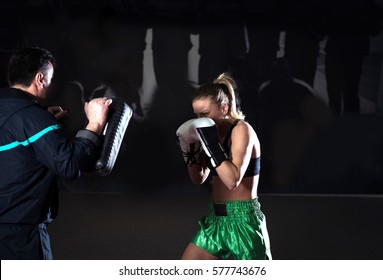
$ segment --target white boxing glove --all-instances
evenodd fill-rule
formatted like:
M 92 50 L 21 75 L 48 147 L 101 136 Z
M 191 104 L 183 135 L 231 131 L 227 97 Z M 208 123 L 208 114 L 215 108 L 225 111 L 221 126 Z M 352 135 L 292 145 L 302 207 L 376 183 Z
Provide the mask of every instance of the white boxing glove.
M 212 119 L 204 117 L 206 118 L 200 118 L 193 121 L 191 125 L 196 131 L 201 144 L 206 154 L 210 159 L 211 165 L 215 168 L 219 166 L 223 161 L 228 160 L 228 154 L 223 147 L 219 141 L 219 134 L 218 129 L 215 123 Z
M 178 137 L 179 142 L 182 153 L 187 166 L 191 166 L 199 161 L 200 151 L 201 146 L 197 132 L 193 124 L 196 119 L 191 119 L 182 124 L 177 130 L 176 134 Z

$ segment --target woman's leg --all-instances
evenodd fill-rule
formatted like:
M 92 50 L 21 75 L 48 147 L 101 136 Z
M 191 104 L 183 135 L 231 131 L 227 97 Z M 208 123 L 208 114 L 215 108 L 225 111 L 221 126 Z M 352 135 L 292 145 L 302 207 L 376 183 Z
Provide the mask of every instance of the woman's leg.
M 186 248 L 181 258 L 183 260 L 217 260 L 218 258 L 212 255 L 199 247 L 192 243 L 189 243 L 189 244 Z

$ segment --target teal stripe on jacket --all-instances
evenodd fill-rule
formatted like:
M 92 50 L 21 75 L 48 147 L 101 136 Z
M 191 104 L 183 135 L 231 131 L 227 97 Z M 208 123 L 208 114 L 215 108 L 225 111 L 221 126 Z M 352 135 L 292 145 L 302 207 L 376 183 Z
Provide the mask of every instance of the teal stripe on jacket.
M 12 149 L 20 145 L 26 146 L 38 140 L 39 139 L 47 133 L 53 130 L 56 130 L 60 128 L 60 126 L 58 125 L 53 125 L 46 128 L 41 131 L 30 137 L 26 140 L 21 142 L 16 141 L 6 145 L 0 146 L 0 152 Z

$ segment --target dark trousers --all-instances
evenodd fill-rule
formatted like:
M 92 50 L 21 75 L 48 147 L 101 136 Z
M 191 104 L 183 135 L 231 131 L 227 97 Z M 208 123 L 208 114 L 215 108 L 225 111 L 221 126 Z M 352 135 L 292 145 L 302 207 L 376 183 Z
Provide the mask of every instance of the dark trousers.
M 42 223 L 37 225 L 19 224 L 0 224 L 0 259 L 5 260 L 46 260 L 53 259 L 51 249 L 49 237 L 46 224 Z

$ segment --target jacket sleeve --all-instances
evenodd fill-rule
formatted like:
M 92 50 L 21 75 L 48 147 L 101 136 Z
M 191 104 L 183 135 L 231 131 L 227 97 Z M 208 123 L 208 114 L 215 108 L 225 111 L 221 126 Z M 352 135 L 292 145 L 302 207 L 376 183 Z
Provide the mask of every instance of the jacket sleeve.
M 94 164 L 99 154 L 100 141 L 98 136 L 92 132 L 87 130 L 81 130 L 73 140 L 68 140 L 61 131 L 61 127 L 58 123 L 53 115 L 42 109 L 33 111 L 33 120 L 29 126 L 24 126 L 27 131 L 25 131 L 29 138 L 35 135 L 40 136 L 35 140 L 30 145 L 33 150 L 38 161 L 59 176 L 69 179 L 73 179 L 77 178 L 81 175 L 81 171 L 86 171 Z

